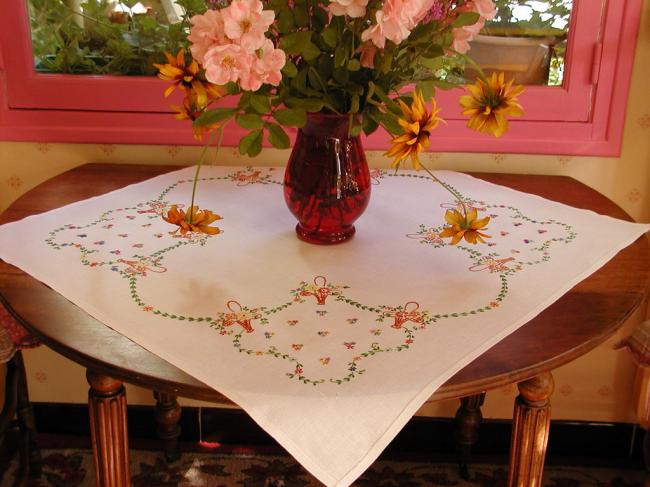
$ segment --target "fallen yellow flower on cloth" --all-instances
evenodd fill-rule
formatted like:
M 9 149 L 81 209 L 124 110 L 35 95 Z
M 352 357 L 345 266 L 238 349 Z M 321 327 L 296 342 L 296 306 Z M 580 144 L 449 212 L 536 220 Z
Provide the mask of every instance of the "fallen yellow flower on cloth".
M 199 206 L 191 206 L 188 213 L 181 209 L 177 209 L 177 205 L 173 205 L 168 212 L 167 216 L 163 215 L 163 219 L 170 224 L 177 225 L 179 228 L 170 233 L 174 234 L 180 231 L 181 236 L 189 232 L 202 233 L 209 235 L 221 234 L 221 230 L 217 227 L 210 227 L 209 225 L 214 222 L 223 218 L 209 210 L 199 210 Z
M 468 213 L 464 208 L 462 213 L 455 209 L 446 211 L 445 215 L 445 219 L 449 225 L 443 228 L 442 232 L 438 235 L 442 238 L 452 237 L 451 245 L 455 245 L 464 238 L 468 242 L 472 244 L 477 244 L 477 242 L 485 243 L 484 238 L 491 238 L 490 236 L 478 230 L 485 229 L 490 220 L 490 216 L 478 219 L 478 211 L 473 207 Z

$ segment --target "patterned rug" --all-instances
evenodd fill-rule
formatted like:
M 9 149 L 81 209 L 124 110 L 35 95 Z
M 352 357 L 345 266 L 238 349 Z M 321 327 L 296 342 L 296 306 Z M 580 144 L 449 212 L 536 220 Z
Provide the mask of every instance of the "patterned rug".
M 312 477 L 299 465 L 289 457 L 272 455 L 186 453 L 178 461 L 168 465 L 160 454 L 148 451 L 131 450 L 133 487 L 318 487 L 323 485 Z M 355 483 L 354 487 L 427 487 L 446 486 L 469 487 L 505 487 L 507 478 L 505 466 L 481 464 L 471 465 L 469 481 L 461 480 L 455 465 L 423 462 L 378 461 Z M 26 487 L 93 487 L 94 483 L 92 456 L 89 450 L 46 450 L 42 450 L 43 462 L 43 473 L 40 478 L 30 480 Z M 545 473 L 544 487 L 644 487 L 645 473 L 635 470 L 550 466 Z M 16 464 L 15 459 L 3 476 L 0 487 L 10 487 L 13 481 Z

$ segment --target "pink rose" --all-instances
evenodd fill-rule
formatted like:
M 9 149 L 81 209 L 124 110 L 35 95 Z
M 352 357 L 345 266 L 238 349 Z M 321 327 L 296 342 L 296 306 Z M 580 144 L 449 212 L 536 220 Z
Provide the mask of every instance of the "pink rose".
M 473 0 L 474 5 L 474 11 L 478 13 L 483 18 L 489 20 L 493 19 L 497 15 L 497 10 L 492 0 Z
M 223 85 L 229 82 L 237 82 L 242 75 L 247 76 L 254 59 L 252 54 L 245 51 L 241 46 L 233 44 L 226 44 L 228 45 L 216 46 L 206 52 L 204 66 L 207 80 L 218 85 Z
M 204 15 L 196 15 L 190 18 L 192 26 L 188 39 L 192 43 L 190 50 L 194 59 L 203 64 L 205 55 L 207 51 L 216 46 L 226 44 L 226 39 L 224 29 L 224 22 L 220 11 L 214 10 L 208 10 Z
M 368 0 L 332 0 L 329 6 L 329 10 L 332 15 L 339 16 L 346 15 L 352 18 L 356 18 L 363 17 L 366 12 L 366 7 L 368 3 Z
M 241 75 L 239 83 L 242 89 L 250 91 L 256 91 L 264 84 L 270 84 L 276 86 L 281 82 L 282 77 L 281 70 L 284 66 L 286 62 L 286 54 L 281 50 L 275 48 L 271 40 L 266 39 L 263 46 L 256 51 L 250 70 L 248 72 Z
M 360 64 L 364 67 L 372 69 L 374 68 L 374 57 L 378 49 L 373 43 L 369 42 L 363 44 L 360 49 Z
M 269 27 L 274 21 L 275 15 L 272 10 L 263 10 L 263 5 L 260 0 L 233 0 L 229 6 L 221 10 L 223 18 L 225 33 L 228 38 L 239 43 L 244 49 L 251 52 L 259 48 L 264 44 L 265 34 Z
M 362 34 L 362 40 L 365 42 L 369 40 L 379 48 L 384 48 L 386 39 L 390 40 L 396 44 L 400 43 L 410 35 L 411 31 L 428 13 L 432 5 L 434 0 L 387 0 L 383 5 L 382 9 L 376 12 L 375 17 L 377 23 L 365 30 Z
M 460 53 L 466 53 L 470 48 L 469 42 L 478 34 L 483 27 L 486 19 L 480 18 L 480 20 L 475 24 L 452 29 L 453 42 L 452 47 L 454 50 Z

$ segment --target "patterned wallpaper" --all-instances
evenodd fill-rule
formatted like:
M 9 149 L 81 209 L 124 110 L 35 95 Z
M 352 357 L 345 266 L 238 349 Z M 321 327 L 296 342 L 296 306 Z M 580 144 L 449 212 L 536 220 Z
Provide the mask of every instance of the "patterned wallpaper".
M 578 157 L 499 154 L 430 153 L 426 155 L 432 167 L 454 170 L 564 175 L 576 178 L 601 192 L 617 203 L 638 221 L 650 222 L 650 97 L 647 93 L 647 84 L 650 80 L 650 15 L 648 7 L 650 0 L 646 0 L 631 87 L 622 154 L 619 158 Z M 200 148 L 179 146 L 159 146 L 27 143 L 2 142 L 0 146 L 0 211 L 26 191 L 43 181 L 70 168 L 89 162 L 171 164 L 192 164 L 197 160 Z M 645 310 L 641 310 L 627 322 L 618 335 L 592 352 L 555 372 L 556 391 L 552 399 L 554 407 L 553 417 L 557 419 L 575 419 L 599 421 L 634 421 L 634 407 L 632 396 L 635 368 L 626 353 L 613 350 L 612 345 L 645 317 Z M 87 389 L 83 369 L 42 346 L 26 353 L 31 397 L 35 401 L 68 402 L 85 402 Z M 510 418 L 512 413 L 512 401 L 516 394 L 516 386 L 511 386 L 489 393 L 483 410 L 486 418 Z M 452 416 L 457 406 L 457 401 L 426 404 L 419 413 L 438 416 Z M 257 165 L 284 165 L 289 152 L 268 149 L 252 162 Z M 231 147 L 221 151 L 219 164 L 238 165 L 250 163 Z M 152 404 L 151 393 L 131 386 L 128 390 L 130 404 Z M 372 167 L 389 167 L 389 161 L 378 151 L 367 154 Z M 186 400 L 183 404 L 199 404 Z

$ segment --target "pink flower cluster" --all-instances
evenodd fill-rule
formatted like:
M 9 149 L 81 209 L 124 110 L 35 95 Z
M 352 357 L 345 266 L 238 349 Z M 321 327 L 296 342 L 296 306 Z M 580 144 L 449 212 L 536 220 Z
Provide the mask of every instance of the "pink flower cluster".
M 359 18 L 365 16 L 368 0 L 332 0 L 329 6 L 329 10 L 332 15 L 341 16 L 346 15 L 352 18 Z
M 485 24 L 485 20 L 490 20 L 495 17 L 497 10 L 492 0 L 471 0 L 456 11 L 464 11 L 475 12 L 480 15 L 479 21 L 475 24 L 452 29 L 453 42 L 452 47 L 455 51 L 462 53 L 466 53 L 470 48 L 469 42 L 478 34 Z
M 408 38 L 412 30 L 429 12 L 433 5 L 434 0 L 388 0 L 383 3 L 383 7 L 375 13 L 375 18 L 377 23 L 365 30 L 362 34 L 362 40 L 365 42 L 370 40 L 377 48 L 384 48 L 387 39 L 397 44 Z
M 188 39 L 192 44 L 190 49 L 194 58 L 204 66 L 207 80 L 218 85 L 223 85 L 229 82 L 237 82 L 243 90 L 256 91 L 264 84 L 278 85 L 282 78 L 280 71 L 285 64 L 286 58 L 284 51 L 275 48 L 273 42 L 264 35 L 276 18 L 273 10 L 264 10 L 261 0 L 233 0 L 229 6 L 219 10 L 208 10 L 204 15 L 196 15 L 191 18 L 192 27 Z

